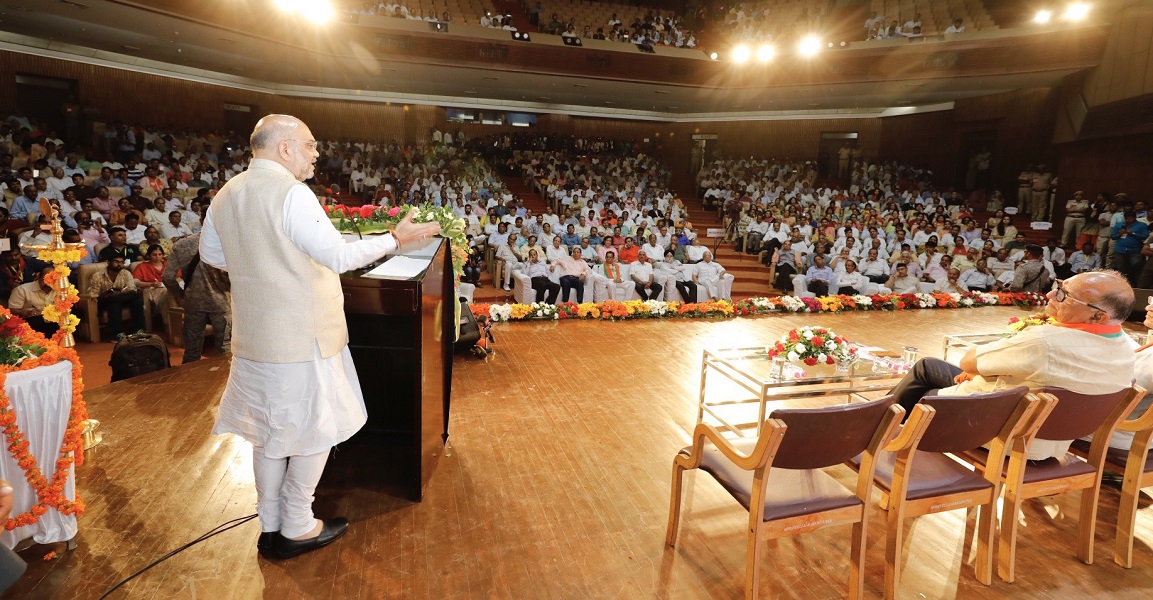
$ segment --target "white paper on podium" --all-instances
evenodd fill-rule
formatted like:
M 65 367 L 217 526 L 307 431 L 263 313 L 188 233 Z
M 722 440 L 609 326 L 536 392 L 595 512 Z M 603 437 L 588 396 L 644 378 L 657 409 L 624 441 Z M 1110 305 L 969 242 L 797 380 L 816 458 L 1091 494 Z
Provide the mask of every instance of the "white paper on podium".
M 407 256 L 395 256 L 365 274 L 364 277 L 392 279 L 409 279 L 418 275 L 425 271 L 431 265 L 431 259 L 421 258 L 414 258 Z
M 407 256 L 417 258 L 433 258 L 440 245 L 441 238 L 434 237 L 429 239 L 410 243 L 403 247 L 403 256 Z

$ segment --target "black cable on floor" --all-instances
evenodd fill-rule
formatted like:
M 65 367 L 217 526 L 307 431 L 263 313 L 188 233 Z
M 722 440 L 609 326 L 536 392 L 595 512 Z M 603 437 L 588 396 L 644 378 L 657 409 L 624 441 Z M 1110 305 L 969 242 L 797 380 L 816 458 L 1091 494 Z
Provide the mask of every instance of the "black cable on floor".
M 214 536 L 241 525 L 256 518 L 258 514 L 252 514 L 247 516 L 231 520 L 221 524 L 192 541 L 185 544 L 169 552 L 117 583 L 100 596 L 98 600 L 103 600 L 119 588 L 159 564 L 185 550 Z

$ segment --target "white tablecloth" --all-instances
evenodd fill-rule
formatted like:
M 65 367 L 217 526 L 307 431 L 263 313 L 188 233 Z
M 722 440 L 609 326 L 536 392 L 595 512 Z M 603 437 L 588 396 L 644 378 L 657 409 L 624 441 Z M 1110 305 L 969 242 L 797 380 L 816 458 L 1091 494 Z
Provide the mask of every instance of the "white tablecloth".
M 5 390 L 16 413 L 18 425 L 29 442 L 29 449 L 46 478 L 52 478 L 70 413 L 72 392 L 72 363 L 63 360 L 57 364 L 25 371 L 9 373 L 5 383 Z M 0 543 L 11 548 L 21 541 L 30 537 L 40 544 L 67 541 L 74 537 L 78 531 L 76 516 L 64 516 L 54 509 L 49 509 L 35 524 L 8 531 L 0 528 Z M 7 448 L 7 441 L 0 443 L 0 477 L 10 482 L 14 489 L 14 502 L 13 517 L 29 510 L 37 501 L 36 494 Z M 65 488 L 66 498 L 75 499 L 75 470 L 72 466 Z

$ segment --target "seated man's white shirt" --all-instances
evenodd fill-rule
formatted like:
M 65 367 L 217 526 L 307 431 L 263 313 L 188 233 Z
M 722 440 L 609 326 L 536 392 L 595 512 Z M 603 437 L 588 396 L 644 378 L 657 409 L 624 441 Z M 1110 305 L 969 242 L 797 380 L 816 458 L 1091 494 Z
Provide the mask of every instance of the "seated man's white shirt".
M 659 243 L 656 245 L 646 243 L 641 246 L 641 250 L 645 252 L 646 256 L 653 260 L 657 260 L 664 256 L 664 248 Z
M 158 229 L 162 238 L 171 239 L 184 237 L 192 234 L 191 228 L 186 224 L 182 223 L 175 226 L 170 223 L 163 223 Z
M 654 270 L 651 262 L 644 262 L 636 261 L 630 264 L 629 273 L 633 280 L 641 282 L 653 281 Z
M 126 235 L 128 244 L 134 244 L 138 245 L 146 240 L 145 233 L 146 227 L 142 225 L 138 225 L 135 229 L 124 228 Z
M 1135 354 L 1135 384 L 1149 390 L 1153 390 L 1153 347 Z M 1131 432 L 1117 430 L 1110 439 L 1109 447 L 1128 451 L 1131 448 L 1135 434 Z M 1139 402 L 1128 418 L 1133 419 L 1143 415 L 1153 403 L 1153 393 L 1147 393 L 1145 397 Z M 1087 436 L 1090 441 L 1093 436 Z
M 1110 336 L 1093 334 L 1073 328 L 1054 325 L 1030 327 L 1010 337 L 975 348 L 978 371 L 990 376 L 976 376 L 971 380 L 940 390 L 938 395 L 966 395 L 1008 389 L 1023 385 L 1035 390 L 1048 386 L 1063 388 L 1080 394 L 1101 394 L 1115 392 L 1130 386 L 1134 378 L 1135 357 L 1131 340 L 1123 333 Z M 1072 441 L 1034 439 L 1028 454 L 1030 461 L 1064 455 Z
M 552 263 L 562 259 L 568 257 L 569 253 L 567 247 L 563 245 L 556 247 L 550 245 L 546 250 L 546 258 L 547 262 Z

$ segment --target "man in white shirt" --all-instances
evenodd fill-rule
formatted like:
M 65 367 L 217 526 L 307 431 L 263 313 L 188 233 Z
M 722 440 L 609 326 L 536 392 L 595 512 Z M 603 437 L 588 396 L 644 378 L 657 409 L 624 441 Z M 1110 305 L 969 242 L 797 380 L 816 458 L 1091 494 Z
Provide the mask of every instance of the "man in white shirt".
M 366 410 L 348 345 L 338 274 L 363 266 L 400 247 L 439 234 L 439 224 L 413 224 L 410 217 L 400 222 L 392 233 L 347 244 L 328 220 L 317 197 L 301 182 L 312 177 L 318 153 L 315 140 L 305 123 L 285 115 L 271 115 L 258 121 L 251 140 L 254 157 L 249 170 L 233 178 L 216 196 L 205 219 L 200 246 L 202 262 L 229 271 L 232 287 L 233 331 L 231 368 L 213 432 L 238 434 L 253 444 L 253 463 L 262 533 L 257 543 L 258 551 L 266 557 L 287 558 L 323 547 L 344 534 L 349 524 L 342 518 L 319 521 L 312 515 L 312 498 L 332 446 L 349 438 L 367 421 Z M 244 239 L 266 241 L 256 257 Z M 325 306 L 317 306 L 316 298 L 336 292 Z M 287 275 L 292 268 L 302 276 Z
M 860 261 L 859 270 L 863 276 L 873 283 L 882 284 L 888 280 L 890 272 L 889 266 L 887 262 L 879 258 L 878 249 L 874 248 L 869 250 L 866 260 Z
M 659 299 L 663 289 L 661 285 L 655 281 L 653 265 L 648 259 L 647 253 L 642 250 L 638 253 L 638 260 L 630 264 L 630 277 L 634 283 L 634 287 L 641 300 Z
M 713 260 L 712 253 L 706 250 L 703 256 L 702 261 L 693 266 L 693 272 L 692 277 L 695 284 L 706 289 L 710 300 L 722 300 L 721 285 L 725 270 L 723 266 Z M 685 299 L 686 302 L 695 302 L 696 298 Z
M 965 27 L 963 24 L 963 18 L 955 18 L 952 25 L 943 32 L 946 34 L 957 34 L 965 32 Z
M 495 258 L 500 261 L 498 265 L 500 273 L 503 278 L 503 288 L 506 292 L 511 290 L 510 286 L 512 271 L 516 269 L 524 260 L 516 241 L 518 237 L 516 233 L 510 233 L 506 243 L 496 249 Z
M 553 263 L 569 256 L 568 248 L 562 244 L 560 236 L 553 236 L 551 245 L 546 250 L 545 255 L 548 263 Z
M 140 219 L 138 214 L 134 212 L 126 213 L 123 229 L 126 235 L 126 243 L 129 245 L 138 245 L 146 240 L 145 234 L 146 226 L 140 224 Z
M 162 238 L 175 240 L 192 234 L 191 228 L 186 224 L 182 223 L 182 213 L 178 210 L 174 210 L 169 213 L 169 221 L 161 225 L 158 229 Z
M 649 234 L 646 243 L 641 246 L 641 250 L 648 256 L 653 257 L 662 257 L 664 254 L 664 247 L 661 246 L 657 240 L 656 234 Z
M 1075 393 L 1092 395 L 1114 393 L 1128 387 L 1134 379 L 1134 357 L 1132 343 L 1122 331 L 1121 324 L 1129 315 L 1134 299 L 1133 291 L 1122 275 L 1110 272 L 1092 272 L 1073 276 L 1049 292 L 1045 312 L 1056 324 L 1030 327 L 1010 337 L 971 349 L 956 366 L 934 358 L 921 359 L 891 392 L 908 412 L 927 393 L 936 389 L 940 395 L 967 395 L 1028 386 L 1032 391 L 1049 386 L 1063 388 Z M 1064 456 L 1071 442 L 1035 439 L 1029 448 L 1028 459 L 1039 460 Z

